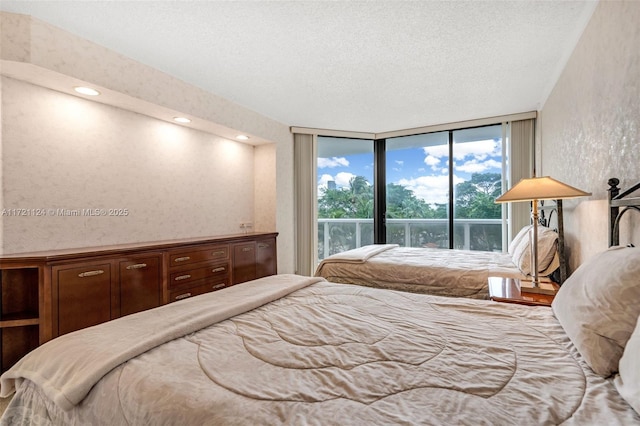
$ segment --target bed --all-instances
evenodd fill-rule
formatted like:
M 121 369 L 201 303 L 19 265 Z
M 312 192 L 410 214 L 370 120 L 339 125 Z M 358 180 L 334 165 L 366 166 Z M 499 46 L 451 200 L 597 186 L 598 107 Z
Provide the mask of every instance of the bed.
M 0 377 L 0 395 L 16 393 L 1 419 L 1 424 L 31 424 L 153 425 L 166 424 L 231 425 L 283 424 L 354 425 L 427 424 L 640 424 L 640 396 L 637 364 L 616 374 L 594 371 L 589 364 L 599 357 L 586 358 L 550 308 L 505 304 L 492 301 L 442 297 L 328 282 L 321 278 L 279 274 L 135 314 L 58 337 L 31 352 Z M 640 326 L 628 333 L 620 363 L 640 360 Z M 625 293 L 624 303 L 635 297 L 634 308 L 617 312 L 636 321 L 640 310 L 640 288 L 634 293 Z M 568 323 L 576 323 L 576 309 L 570 306 Z M 639 249 L 627 247 L 633 260 Z M 568 294 L 566 299 L 572 303 L 577 299 Z M 615 316 L 616 324 L 628 323 Z
M 333 282 L 354 284 L 444 296 L 463 297 L 485 299 L 489 298 L 488 283 L 488 276 L 500 276 L 526 279 L 531 273 L 530 244 L 531 224 L 520 230 L 509 245 L 508 253 L 431 248 L 403 247 L 393 244 L 369 245 L 332 255 L 321 261 L 314 274 Z M 558 275 L 553 281 L 562 283 L 566 277 L 562 223 L 562 205 L 560 199 L 551 209 L 548 216 L 542 215 L 538 231 L 539 275 L 545 278 L 558 270 Z M 553 212 L 557 213 L 558 231 L 548 226 Z
M 131 315 L 55 338 L 26 355 L 0 378 L 0 397 L 15 394 L 0 420 L 0 424 L 60 425 L 64 424 L 121 425 L 195 424 L 202 425 L 310 424 L 326 425 L 453 424 L 590 424 L 629 425 L 640 423 L 640 247 L 613 246 L 581 264 L 561 287 L 550 308 L 415 293 L 328 282 L 324 278 L 289 275 L 270 276 Z M 640 199 L 625 198 L 624 206 L 640 206 Z

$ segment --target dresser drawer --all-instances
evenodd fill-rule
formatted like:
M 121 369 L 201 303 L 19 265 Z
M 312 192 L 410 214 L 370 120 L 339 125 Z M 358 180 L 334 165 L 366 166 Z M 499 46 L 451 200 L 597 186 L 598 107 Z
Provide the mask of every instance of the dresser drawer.
M 202 267 L 175 272 L 170 274 L 169 285 L 170 288 L 178 287 L 198 280 L 215 277 L 225 278 L 229 273 L 229 262 L 213 264 Z
M 190 297 L 195 296 L 209 292 L 219 290 L 229 286 L 230 282 L 228 277 L 225 277 L 219 280 L 210 280 L 206 283 L 183 289 L 179 289 L 173 290 L 170 293 L 169 303 L 185 299 Z
M 111 262 L 57 266 L 53 267 L 53 309 L 56 315 L 57 325 L 53 331 L 54 337 L 108 321 L 113 318 L 114 288 L 112 280 Z
M 169 258 L 170 258 L 169 267 L 171 268 L 178 267 L 183 265 L 192 264 L 205 261 L 225 260 L 229 259 L 229 245 L 217 245 L 203 248 L 198 248 L 187 251 L 171 252 Z

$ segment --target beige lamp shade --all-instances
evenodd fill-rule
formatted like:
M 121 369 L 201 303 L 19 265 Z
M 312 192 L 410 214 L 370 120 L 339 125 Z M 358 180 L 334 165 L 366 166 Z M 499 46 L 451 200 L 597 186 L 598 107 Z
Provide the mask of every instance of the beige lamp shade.
M 586 196 L 590 196 L 592 194 L 573 187 L 547 176 L 543 177 L 536 177 L 523 179 L 510 189 L 495 200 L 496 203 L 513 202 L 539 200 L 549 200 L 562 199 Z

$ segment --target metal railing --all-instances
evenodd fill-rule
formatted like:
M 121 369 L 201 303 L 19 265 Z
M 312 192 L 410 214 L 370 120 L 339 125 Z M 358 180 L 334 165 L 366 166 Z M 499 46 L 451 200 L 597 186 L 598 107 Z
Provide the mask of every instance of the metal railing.
M 318 218 L 318 259 L 320 260 L 332 254 L 369 244 L 373 244 L 373 219 L 336 219 Z M 448 231 L 448 219 L 387 219 L 387 243 L 395 243 L 407 247 L 425 247 L 448 248 L 449 244 Z M 456 249 L 475 250 L 502 251 L 502 219 L 455 219 L 454 226 L 454 241 Z

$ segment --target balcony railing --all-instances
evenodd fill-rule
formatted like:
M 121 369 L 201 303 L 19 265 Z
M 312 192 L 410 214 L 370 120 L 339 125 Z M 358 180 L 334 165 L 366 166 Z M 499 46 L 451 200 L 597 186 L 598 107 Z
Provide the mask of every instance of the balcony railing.
M 373 244 L 373 219 L 330 219 L 318 218 L 318 259 L 321 260 L 330 255 L 369 244 Z M 426 247 L 449 248 L 448 225 L 448 219 L 387 219 L 387 243 L 394 243 L 407 247 Z M 454 219 L 454 248 L 459 249 L 471 250 L 502 251 L 502 219 Z

